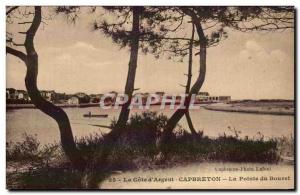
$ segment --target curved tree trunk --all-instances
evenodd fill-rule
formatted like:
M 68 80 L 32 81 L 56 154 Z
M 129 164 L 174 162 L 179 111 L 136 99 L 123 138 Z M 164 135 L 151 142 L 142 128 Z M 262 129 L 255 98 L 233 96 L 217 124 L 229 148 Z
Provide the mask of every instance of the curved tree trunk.
M 188 67 L 188 71 L 187 78 L 188 76 L 186 87 L 185 93 L 189 95 L 191 82 L 192 76 L 192 72 L 193 54 L 193 48 L 194 36 L 195 28 L 193 22 L 192 24 L 192 32 L 191 39 L 189 45 L 189 58 Z M 197 135 L 197 133 L 194 127 L 189 113 L 189 109 L 187 109 L 185 114 L 189 128 L 192 134 L 195 136 Z
M 131 35 L 131 42 L 130 61 L 129 59 L 127 78 L 125 88 L 125 94 L 128 95 L 128 101 L 124 104 L 122 106 L 121 112 L 120 112 L 118 120 L 115 127 L 113 128 L 111 132 L 104 136 L 104 143 L 105 147 L 101 154 L 101 159 L 99 159 L 100 164 L 106 164 L 106 159 L 108 155 L 109 155 L 111 151 L 111 147 L 114 147 L 114 144 L 120 135 L 122 128 L 126 127 L 127 119 L 128 121 L 130 111 L 129 108 L 134 90 L 134 84 L 136 72 L 138 58 L 139 40 L 139 23 L 140 11 L 140 7 L 132 7 L 133 19 Z
M 136 72 L 138 56 L 139 42 L 139 25 L 140 7 L 132 7 L 133 17 L 132 29 L 131 36 L 131 45 L 130 58 L 128 66 L 128 71 L 126 83 L 125 88 L 125 94 L 128 95 L 128 101 L 122 107 L 115 129 L 118 130 L 125 126 L 129 117 L 130 112 L 129 108 L 134 90 L 134 85 Z
M 39 109 L 46 114 L 52 118 L 57 122 L 60 132 L 61 143 L 64 151 L 67 156 L 75 168 L 82 169 L 84 168 L 84 161 L 81 156 L 80 156 L 74 140 L 70 123 L 69 119 L 66 113 L 62 109 L 47 101 L 41 96 L 37 86 L 38 64 L 38 55 L 34 47 L 34 38 L 37 31 L 41 22 L 41 7 L 36 5 L 34 17 L 31 25 L 26 34 L 25 44 L 24 44 L 26 51 L 27 55 L 22 52 L 16 50 L 11 48 L 7 47 L 7 52 L 18 57 L 24 61 L 27 67 L 27 70 L 25 79 L 25 83 L 28 94 L 31 99 L 32 103 Z
M 197 136 L 197 133 L 193 125 L 190 115 L 189 111 L 188 109 L 185 113 L 185 114 L 189 128 L 192 134 L 192 135 Z
M 168 143 L 171 138 L 173 130 L 176 126 L 179 121 L 184 115 L 188 109 L 190 102 L 191 96 L 194 94 L 198 94 L 203 84 L 205 79 L 206 69 L 206 40 L 200 21 L 198 20 L 194 17 L 195 18 L 192 18 L 194 23 L 196 27 L 197 33 L 199 37 L 200 43 L 200 53 L 199 51 L 200 57 L 200 69 L 198 77 L 196 81 L 192 87 L 188 96 L 186 99 L 184 104 L 186 108 L 184 109 L 177 109 L 176 111 L 171 117 L 168 121 L 166 126 L 162 134 L 161 143 L 162 145 Z
M 188 71 L 188 75 L 187 73 L 188 80 L 187 78 L 187 83 L 185 91 L 186 94 L 189 94 L 190 90 L 192 75 L 192 71 L 193 55 L 193 48 L 194 36 L 195 28 L 193 22 L 192 24 L 192 32 L 191 39 L 189 45 L 189 54 Z

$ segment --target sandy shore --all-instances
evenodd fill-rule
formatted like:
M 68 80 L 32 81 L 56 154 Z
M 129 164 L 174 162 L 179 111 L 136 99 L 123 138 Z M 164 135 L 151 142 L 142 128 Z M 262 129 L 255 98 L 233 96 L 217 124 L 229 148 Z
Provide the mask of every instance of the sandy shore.
M 284 115 L 294 115 L 294 107 L 290 102 L 286 103 L 270 102 L 265 103 L 257 102 L 243 102 L 239 103 L 218 103 L 205 106 L 204 107 L 205 109 L 217 111 L 236 112 L 250 113 L 259 114 L 263 114 Z

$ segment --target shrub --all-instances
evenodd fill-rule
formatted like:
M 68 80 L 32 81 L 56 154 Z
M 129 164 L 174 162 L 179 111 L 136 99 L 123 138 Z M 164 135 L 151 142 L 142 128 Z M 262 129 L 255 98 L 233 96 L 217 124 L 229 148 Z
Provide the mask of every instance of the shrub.
M 48 165 L 50 161 L 55 159 L 57 160 L 62 154 L 60 146 L 57 144 L 50 144 L 42 146 L 41 146 L 39 141 L 37 139 L 36 134 L 35 136 L 31 135 L 27 135 L 26 132 L 23 136 L 24 140 L 20 142 L 15 142 L 17 143 L 10 142 L 6 143 L 6 157 L 7 161 L 18 162 L 39 164 L 41 166 L 48 166 Z
M 274 139 L 276 140 L 277 144 L 278 155 L 288 157 L 293 157 L 294 155 L 294 136 L 292 135 L 288 136 L 283 136 L 275 138 Z
M 127 124 L 125 129 L 122 129 L 122 131 L 117 142 L 117 148 L 126 152 L 130 152 L 134 154 L 142 155 L 153 155 L 157 151 L 156 144 L 157 140 L 161 133 L 163 128 L 166 124 L 168 119 L 165 115 L 161 114 L 159 115 L 155 112 L 144 112 L 140 114 L 135 114 L 131 116 Z M 112 129 L 115 125 L 115 122 L 112 122 Z
M 39 160 L 39 150 L 38 150 L 40 145 L 39 141 L 35 138 L 37 137 L 35 136 L 24 134 L 23 135 L 24 140 L 22 142 L 18 142 L 14 144 L 11 142 L 6 143 L 6 156 L 8 161 L 30 161 Z
M 98 155 L 102 153 L 103 147 L 103 135 L 97 134 L 91 134 L 91 135 L 80 138 L 75 140 L 77 146 L 79 150 L 81 156 L 83 156 L 86 160 L 90 160 L 94 158 Z
M 278 140 L 274 139 L 264 140 L 264 137 L 260 134 L 261 136 L 256 139 L 249 139 L 247 136 L 243 139 L 239 137 L 240 132 L 239 132 L 234 129 L 227 128 L 234 134 L 232 135 L 228 135 L 224 134 L 216 138 L 210 138 L 206 136 L 196 137 L 189 133 L 183 129 L 175 136 L 167 146 L 167 150 L 171 156 L 180 156 L 180 157 L 190 161 L 201 160 L 217 161 L 232 162 L 266 162 L 271 163 L 278 162 L 280 157 L 277 152 Z

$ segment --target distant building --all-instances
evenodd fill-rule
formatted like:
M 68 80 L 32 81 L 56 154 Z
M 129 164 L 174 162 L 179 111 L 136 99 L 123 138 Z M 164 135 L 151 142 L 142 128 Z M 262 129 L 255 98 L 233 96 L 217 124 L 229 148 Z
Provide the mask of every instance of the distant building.
M 209 96 L 211 95 L 207 92 L 199 92 L 197 96 L 196 97 L 197 101 L 204 102 L 227 102 L 231 100 L 231 96 Z
M 231 100 L 231 96 L 219 96 L 219 101 L 224 102 L 232 101 Z
M 55 93 L 54 99 L 52 101 L 55 103 L 59 103 L 57 104 L 61 103 L 65 103 L 69 98 L 67 94 L 65 93 Z
M 199 92 L 198 95 L 201 96 L 209 96 L 209 93 L 207 92 Z
M 7 88 L 6 91 L 6 98 L 8 99 L 19 100 L 17 99 L 22 100 L 28 100 L 29 98 L 27 91 L 23 90 L 17 90 L 13 88 Z
M 24 94 L 25 90 L 23 93 L 23 90 L 17 90 L 18 95 L 17 98 L 18 99 L 24 99 L 25 93 Z
M 209 96 L 207 100 L 207 101 L 212 102 L 218 102 L 219 101 L 218 96 Z
M 78 93 L 77 93 L 68 97 L 67 103 L 69 104 L 76 105 L 83 103 L 90 103 L 90 96 L 87 95 L 87 94 L 80 92 Z
M 104 94 L 91 94 L 90 97 L 90 102 L 93 103 L 99 103 L 101 98 L 103 95 Z
M 77 96 L 79 99 L 79 103 L 89 103 L 90 101 L 90 96 L 89 96 L 86 94 L 82 92 L 79 92 L 74 95 Z
M 200 92 L 196 95 L 196 99 L 201 102 L 205 102 L 210 101 L 210 97 L 208 92 Z
M 229 96 L 209 96 L 207 101 L 212 102 L 227 102 L 231 100 L 231 97 Z
M 43 98 L 50 102 L 52 102 L 55 98 L 55 94 L 56 94 L 54 90 L 41 90 L 40 93 Z
M 27 92 L 28 91 L 22 90 L 17 90 L 13 88 L 7 88 L 6 91 L 6 103 L 11 104 L 19 104 L 30 103 L 30 98 Z
M 7 88 L 6 91 L 6 99 L 10 100 L 11 99 L 17 99 L 18 95 L 18 93 L 16 89 L 12 88 Z
M 17 90 L 17 95 L 18 93 L 17 98 L 17 99 L 22 100 L 26 100 L 26 101 L 30 100 L 29 96 L 27 92 L 28 91 L 22 90 Z
M 75 96 L 73 96 L 67 100 L 67 103 L 70 105 L 79 105 L 80 104 L 79 97 Z

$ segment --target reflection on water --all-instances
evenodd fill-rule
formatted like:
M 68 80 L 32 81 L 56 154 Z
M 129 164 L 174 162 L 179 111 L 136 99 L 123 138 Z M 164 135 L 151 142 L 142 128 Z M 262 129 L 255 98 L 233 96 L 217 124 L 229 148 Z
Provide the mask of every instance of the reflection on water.
M 257 132 L 261 132 L 266 137 L 271 137 L 284 135 L 288 136 L 294 132 L 294 116 L 263 115 L 240 113 L 234 113 L 213 111 L 205 110 L 204 108 L 199 110 L 191 110 L 190 114 L 196 129 L 203 130 L 205 135 L 212 136 L 217 136 L 224 133 L 229 134 L 228 128 L 229 126 L 241 132 L 241 136 L 249 135 L 250 137 L 257 136 Z M 59 133 L 57 125 L 55 121 L 37 109 L 20 109 L 16 110 L 7 110 L 7 141 L 18 141 L 22 139 L 22 134 L 36 134 L 42 144 L 49 143 L 59 140 Z M 93 107 L 89 108 L 64 108 L 70 119 L 73 132 L 76 137 L 80 137 L 88 135 L 92 133 L 104 133 L 109 131 L 109 129 L 97 127 L 91 125 L 110 125 L 111 120 L 118 117 L 119 110 L 102 110 L 97 107 Z M 85 118 L 82 116 L 90 111 L 94 114 L 109 114 L 108 118 Z M 171 116 L 174 112 L 174 110 L 165 109 L 162 112 L 168 116 Z M 181 125 L 188 130 L 188 126 L 184 116 L 180 122 Z M 153 106 L 149 110 L 160 112 L 159 106 Z M 140 110 L 134 109 L 130 113 L 142 112 Z

